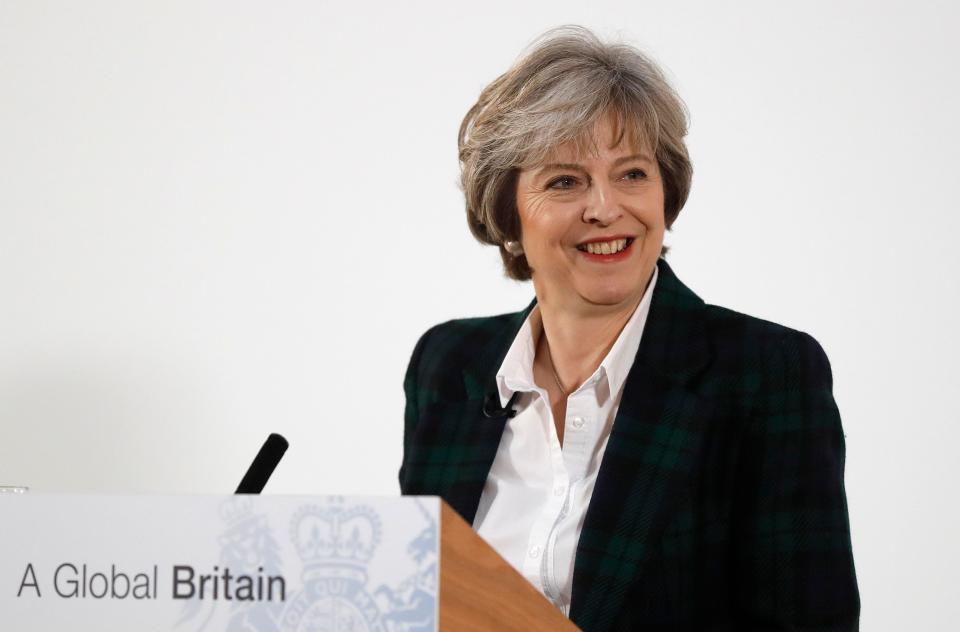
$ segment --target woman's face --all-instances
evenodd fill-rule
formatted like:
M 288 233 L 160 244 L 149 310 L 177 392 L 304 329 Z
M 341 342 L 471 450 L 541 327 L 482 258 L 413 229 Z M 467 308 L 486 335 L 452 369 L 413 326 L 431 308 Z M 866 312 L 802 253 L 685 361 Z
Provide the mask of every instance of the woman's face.
M 517 205 L 521 225 L 523 249 L 533 273 L 532 279 L 539 302 L 581 313 L 595 311 L 597 306 L 630 307 L 638 303 L 654 270 L 664 239 L 664 192 L 658 165 L 650 150 L 629 147 L 626 133 L 618 146 L 609 147 L 615 139 L 611 118 L 603 117 L 594 129 L 594 140 L 599 154 L 595 156 L 576 155 L 572 145 L 563 146 L 544 164 L 520 171 L 517 188 Z

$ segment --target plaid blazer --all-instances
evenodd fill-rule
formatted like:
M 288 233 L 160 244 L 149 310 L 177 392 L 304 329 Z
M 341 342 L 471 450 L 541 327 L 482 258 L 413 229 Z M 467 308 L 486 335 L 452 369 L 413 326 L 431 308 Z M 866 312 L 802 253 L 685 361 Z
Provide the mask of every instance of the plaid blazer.
M 706 303 L 677 278 L 662 258 L 642 341 L 628 376 L 585 519 L 575 558 L 570 617 L 583 630 L 777 630 L 842 631 L 858 629 L 860 603 L 853 562 L 844 484 L 845 440 L 833 395 L 830 362 L 818 342 L 806 333 Z M 471 525 L 507 419 L 484 414 L 484 404 L 499 406 L 494 375 L 535 300 L 524 311 L 491 317 L 454 320 L 432 327 L 417 342 L 404 381 L 406 397 L 404 451 L 399 478 L 402 494 L 440 495 Z

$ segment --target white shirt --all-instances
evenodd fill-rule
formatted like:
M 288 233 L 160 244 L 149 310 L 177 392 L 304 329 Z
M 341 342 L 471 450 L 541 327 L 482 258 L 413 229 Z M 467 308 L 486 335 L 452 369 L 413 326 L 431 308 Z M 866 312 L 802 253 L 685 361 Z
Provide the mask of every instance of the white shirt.
M 623 387 L 640 343 L 658 273 L 656 269 L 640 302 L 608 353 L 592 376 L 567 398 L 563 447 L 558 439 L 547 392 L 535 384 L 533 371 L 536 343 L 542 330 L 542 319 L 538 305 L 534 307 L 512 343 L 496 376 L 501 405 L 505 406 L 513 392 L 520 391 L 515 407 L 517 414 L 507 422 L 481 496 L 473 525 L 474 530 L 565 614 L 569 617 L 575 552 L 602 458 L 623 392 Z

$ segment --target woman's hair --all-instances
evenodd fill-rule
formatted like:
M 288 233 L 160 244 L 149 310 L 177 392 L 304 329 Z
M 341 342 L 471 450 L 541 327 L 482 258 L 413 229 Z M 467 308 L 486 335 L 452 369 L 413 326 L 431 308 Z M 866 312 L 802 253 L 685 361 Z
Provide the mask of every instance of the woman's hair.
M 517 177 L 520 169 L 541 163 L 562 144 L 572 142 L 578 151 L 596 152 L 591 131 L 601 115 L 615 115 L 614 129 L 618 144 L 625 134 L 633 147 L 653 150 L 661 172 L 664 189 L 665 227 L 669 229 L 687 200 L 692 176 L 692 167 L 684 140 L 688 126 L 687 109 L 658 66 L 648 57 L 628 44 L 605 44 L 585 27 L 563 26 L 545 32 L 510 69 L 485 87 L 462 121 L 459 133 L 460 184 L 465 196 L 469 230 L 482 243 L 499 246 L 507 277 L 519 280 L 531 279 L 531 270 L 524 255 L 515 256 L 505 251 L 504 240 L 520 240 L 520 223 L 516 205 Z M 661 256 L 669 249 L 664 245 Z

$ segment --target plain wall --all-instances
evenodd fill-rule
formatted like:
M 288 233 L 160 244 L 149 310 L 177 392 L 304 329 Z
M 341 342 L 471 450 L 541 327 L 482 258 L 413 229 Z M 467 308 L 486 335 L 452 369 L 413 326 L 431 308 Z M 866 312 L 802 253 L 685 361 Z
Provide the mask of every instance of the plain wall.
M 483 86 L 507 68 L 534 37 L 560 23 L 579 23 L 642 48 L 662 64 L 690 108 L 692 124 L 688 142 L 695 168 L 693 192 L 668 239 L 672 269 L 706 301 L 807 331 L 821 342 L 832 362 L 835 392 L 847 437 L 847 489 L 865 630 L 944 629 L 960 615 L 956 445 L 960 420 L 955 363 L 960 355 L 956 185 L 960 162 L 958 9 L 950 2 L 512 2 L 454 3 L 55 2 L 1 0 L 0 28 L 0 482 L 54 491 L 230 493 L 268 432 L 282 432 L 293 444 L 267 488 L 268 493 L 398 493 L 403 407 L 402 376 L 415 341 L 428 326 L 450 318 L 516 311 L 532 299 L 532 286 L 504 279 L 496 250 L 478 245 L 468 233 L 457 178 L 456 130 Z

